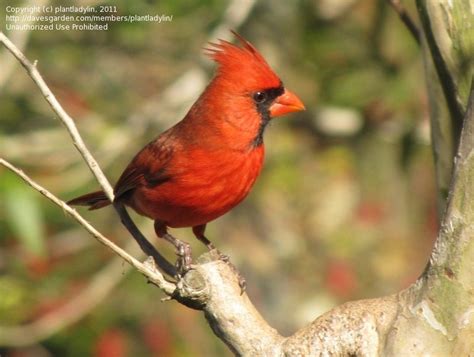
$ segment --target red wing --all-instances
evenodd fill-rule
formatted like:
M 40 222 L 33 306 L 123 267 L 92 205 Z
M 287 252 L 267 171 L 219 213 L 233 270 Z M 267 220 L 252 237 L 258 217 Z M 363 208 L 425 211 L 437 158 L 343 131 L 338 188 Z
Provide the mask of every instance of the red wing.
M 143 174 L 139 172 L 139 169 L 135 166 L 133 160 L 122 174 L 115 186 L 114 189 L 115 200 L 121 196 L 125 193 L 131 190 L 140 185 L 143 180 Z
M 173 150 L 173 146 L 167 136 L 162 135 L 144 147 L 135 157 L 122 174 L 116 184 L 114 190 L 115 197 L 116 199 L 139 186 L 155 186 L 168 180 L 169 178 L 166 174 L 166 167 L 172 156 Z

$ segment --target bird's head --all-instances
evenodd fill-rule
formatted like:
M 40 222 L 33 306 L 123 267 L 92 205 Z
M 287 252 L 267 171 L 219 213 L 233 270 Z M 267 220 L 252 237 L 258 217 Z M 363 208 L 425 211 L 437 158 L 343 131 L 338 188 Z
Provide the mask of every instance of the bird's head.
M 256 107 L 260 110 L 268 110 L 271 118 L 289 113 L 300 111 L 305 109 L 304 105 L 298 97 L 284 87 L 282 82 L 255 47 L 236 32 L 231 31 L 239 41 L 241 46 L 236 45 L 224 40 L 219 40 L 219 43 L 210 43 L 211 47 L 206 49 L 208 55 L 219 64 L 217 71 L 215 80 L 222 83 L 229 92 L 236 92 L 242 95 L 244 93 L 254 101 Z
M 208 55 L 218 63 L 216 74 L 207 91 L 211 99 L 217 105 L 222 104 L 225 108 L 218 108 L 219 112 L 232 111 L 232 115 L 225 119 L 233 122 L 234 125 L 245 131 L 255 131 L 257 144 L 261 143 L 264 128 L 270 119 L 289 113 L 304 110 L 305 108 L 301 100 L 294 94 L 284 87 L 282 82 L 255 47 L 236 32 L 232 31 L 239 42 L 238 46 L 222 39 L 217 43 L 211 43 L 210 47 L 206 49 Z

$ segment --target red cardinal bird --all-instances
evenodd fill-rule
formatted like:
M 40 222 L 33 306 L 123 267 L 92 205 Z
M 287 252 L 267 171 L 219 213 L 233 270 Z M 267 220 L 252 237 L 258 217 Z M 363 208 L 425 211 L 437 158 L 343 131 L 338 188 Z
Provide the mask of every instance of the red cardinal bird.
M 167 233 L 167 227 L 192 227 L 196 237 L 211 249 L 213 245 L 204 235 L 206 224 L 227 212 L 242 201 L 246 197 L 261 171 L 264 156 L 263 133 L 270 119 L 284 114 L 304 110 L 304 105 L 296 95 L 285 89 L 282 82 L 252 44 L 234 32 L 240 42 L 240 46 L 221 40 L 207 49 L 208 55 L 219 64 L 213 79 L 183 119 L 145 146 L 133 159 L 122 174 L 114 188 L 115 201 L 131 207 L 138 213 L 154 220 L 154 226 L 157 235 L 170 241 L 179 248 L 179 241 Z M 70 205 L 84 205 L 97 209 L 111 204 L 102 191 L 96 191 L 69 201 Z

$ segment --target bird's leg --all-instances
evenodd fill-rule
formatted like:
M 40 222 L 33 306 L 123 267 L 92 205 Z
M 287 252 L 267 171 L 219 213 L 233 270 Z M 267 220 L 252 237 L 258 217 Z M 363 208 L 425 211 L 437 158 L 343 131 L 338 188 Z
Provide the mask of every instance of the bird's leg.
M 218 254 L 219 259 L 223 261 L 229 265 L 229 266 L 238 277 L 239 283 L 240 288 L 242 293 L 246 290 L 246 281 L 244 277 L 240 273 L 237 269 L 230 261 L 229 256 L 225 255 L 215 248 L 215 246 L 205 237 L 204 233 L 206 228 L 206 224 L 201 225 L 192 227 L 194 234 L 198 240 L 205 244 L 210 251 L 215 249 Z
M 204 225 L 195 226 L 192 228 L 193 232 L 197 239 L 207 246 L 208 250 L 212 250 L 216 249 L 215 247 L 210 240 L 207 239 L 204 234 L 206 228 L 206 224 L 202 224 Z
M 156 231 L 157 236 L 164 239 L 173 245 L 176 249 L 176 253 L 179 257 L 176 263 L 178 274 L 183 275 L 190 270 L 192 262 L 191 248 L 189 244 L 178 239 L 173 236 L 167 232 L 167 227 L 161 222 L 156 220 L 154 223 L 155 233 Z
M 209 250 L 209 251 L 214 250 L 217 252 L 220 260 L 227 262 L 229 261 L 229 257 L 220 252 L 219 250 L 215 248 L 211 241 L 206 238 L 204 234 L 206 228 L 206 224 L 202 224 L 204 225 L 195 226 L 192 228 L 193 232 L 197 239 L 206 245 Z
M 178 269 L 178 274 L 184 275 L 188 271 L 190 270 L 192 262 L 192 255 L 191 248 L 189 244 L 178 239 L 168 233 L 166 233 L 161 237 L 175 246 L 178 257 L 179 257 L 176 263 L 177 271 Z

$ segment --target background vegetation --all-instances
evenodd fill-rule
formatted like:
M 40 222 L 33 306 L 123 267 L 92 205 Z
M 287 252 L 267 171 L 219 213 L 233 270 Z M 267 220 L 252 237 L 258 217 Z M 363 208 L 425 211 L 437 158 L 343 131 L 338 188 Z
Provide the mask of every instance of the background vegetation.
M 382 0 L 290 1 L 258 1 L 238 31 L 257 46 L 286 84 L 305 101 L 307 112 L 275 120 L 266 133 L 266 166 L 249 198 L 236 209 L 208 226 L 209 237 L 232 260 L 248 281 L 247 291 L 267 320 L 286 335 L 342 301 L 378 296 L 398 291 L 416 280 L 426 264 L 437 229 L 436 196 L 429 135 L 427 104 L 420 50 L 394 12 Z M 24 50 L 30 59 L 38 59 L 38 67 L 60 102 L 76 121 L 81 133 L 111 181 L 115 181 L 135 152 L 164 129 L 180 119 L 197 97 L 196 90 L 211 78 L 214 65 L 201 54 L 209 34 L 221 23 L 228 1 L 136 2 L 123 0 L 115 2 L 121 14 L 173 14 L 172 23 L 111 23 L 107 32 L 30 32 Z M 62 307 L 82 293 L 109 262 L 112 255 L 49 203 L 7 171 L 0 168 L 0 325 L 15 326 L 34 321 Z M 156 303 L 161 297 L 157 289 L 149 289 L 142 276 L 123 266 L 111 278 L 120 281 L 82 320 L 29 347 L 0 347 L 0 354 L 8 356 L 62 355 L 67 356 L 213 356 L 230 355 L 226 347 L 214 337 L 201 314 L 172 302 Z M 0 153 L 65 200 L 97 187 L 93 179 L 43 98 L 18 64 L 15 69 L 0 85 Z M 111 208 L 85 214 L 91 222 L 110 238 L 124 246 L 130 241 Z M 204 250 L 187 229 L 174 232 L 191 243 L 196 253 Z M 150 220 L 134 216 L 149 236 L 153 235 Z M 156 244 L 172 258 L 174 252 L 162 242 Z M 75 3 L 95 6 L 104 3 L 90 0 Z M 205 69 L 205 78 L 195 73 L 195 69 Z M 4 18 L 4 5 L 0 6 L 0 18 Z M 57 6 L 64 1 L 50 1 Z

